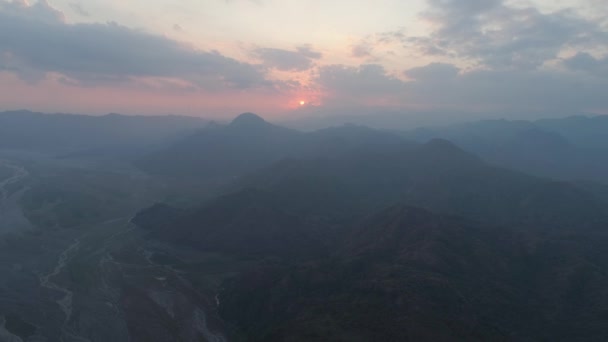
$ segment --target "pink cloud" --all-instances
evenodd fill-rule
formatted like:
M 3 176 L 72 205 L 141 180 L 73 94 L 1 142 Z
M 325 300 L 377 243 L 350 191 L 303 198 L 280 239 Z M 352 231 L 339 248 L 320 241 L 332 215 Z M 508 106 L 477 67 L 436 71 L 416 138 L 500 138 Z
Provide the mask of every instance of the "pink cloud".
M 289 110 L 295 100 L 303 95 L 294 94 L 283 94 L 272 91 L 256 90 L 229 90 L 220 92 L 194 91 L 168 91 L 161 89 L 112 86 L 82 87 L 59 82 L 56 77 L 51 77 L 36 83 L 27 83 L 11 73 L 3 72 L 0 75 L 0 101 L 4 110 L 24 108 L 44 112 L 74 112 L 88 114 L 105 114 L 109 112 L 116 112 L 130 114 L 179 114 L 215 118 L 229 117 L 241 112 L 254 111 L 272 116 Z

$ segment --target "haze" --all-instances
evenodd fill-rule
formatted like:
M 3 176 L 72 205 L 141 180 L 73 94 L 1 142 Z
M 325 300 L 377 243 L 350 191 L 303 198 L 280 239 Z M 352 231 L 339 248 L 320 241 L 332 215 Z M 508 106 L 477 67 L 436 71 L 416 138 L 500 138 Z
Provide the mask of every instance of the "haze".
M 0 0 L 0 342 L 124 342 L 509 341 L 608 342 L 608 7 L 605 0 L 95 0 Z

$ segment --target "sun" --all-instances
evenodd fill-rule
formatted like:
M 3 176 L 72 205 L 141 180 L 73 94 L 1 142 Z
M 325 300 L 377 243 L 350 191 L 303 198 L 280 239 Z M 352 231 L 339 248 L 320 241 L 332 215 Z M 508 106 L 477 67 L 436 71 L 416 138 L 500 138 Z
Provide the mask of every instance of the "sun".
M 307 103 L 303 100 L 300 100 L 299 103 L 300 106 L 303 106 Z

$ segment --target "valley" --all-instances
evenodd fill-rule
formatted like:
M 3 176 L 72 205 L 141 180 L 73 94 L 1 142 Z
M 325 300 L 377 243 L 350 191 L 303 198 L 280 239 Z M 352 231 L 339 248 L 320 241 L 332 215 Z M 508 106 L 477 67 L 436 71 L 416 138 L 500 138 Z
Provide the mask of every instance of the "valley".
M 171 246 L 149 241 L 141 230 L 130 222 L 138 209 L 147 206 L 157 195 L 160 200 L 165 195 L 149 180 L 140 178 L 134 181 L 132 173 L 117 172 L 110 177 L 113 181 L 124 179 L 119 186 L 130 185 L 121 190 L 129 195 L 118 195 L 106 183 L 108 179 L 96 176 L 99 172 L 83 163 L 74 169 L 74 163 L 47 163 L 42 159 L 2 160 L 1 168 L 6 176 L 1 182 L 2 196 L 0 218 L 2 230 L 0 236 L 0 315 L 3 323 L 0 328 L 0 341 L 128 341 L 132 340 L 169 341 L 177 334 L 176 340 L 193 341 L 202 336 L 209 341 L 226 341 L 223 324 L 217 317 L 212 282 L 208 294 L 202 294 L 189 280 L 208 277 L 204 267 L 193 267 L 194 271 L 174 269 L 170 264 L 156 263 L 157 255 L 179 254 L 171 251 Z M 105 209 L 95 213 L 93 218 L 76 216 L 68 209 L 75 206 L 81 209 L 85 197 L 91 203 L 106 202 Z M 92 192 L 90 187 L 100 180 L 106 185 Z M 64 185 L 60 188 L 47 188 L 50 182 Z M 43 178 L 54 175 L 52 181 Z M 139 327 L 147 327 L 144 334 Z M 196 260 L 192 255 L 186 260 Z
M 158 1 L 0 0 L 0 342 L 608 342 L 608 0 L 418 0 L 280 1 L 258 0 Z
M 303 133 L 274 125 L 248 112 L 227 125 L 213 125 L 184 138 L 129 157 L 106 151 L 102 155 L 69 151 L 0 150 L 0 228 L 0 341 L 20 342 L 175 341 L 313 341 L 323 339 L 339 341 L 402 340 L 555 340 L 559 336 L 578 342 L 581 335 L 608 336 L 603 317 L 608 308 L 606 268 L 608 264 L 608 199 L 605 186 L 590 179 L 583 182 L 545 178 L 498 166 L 440 137 L 416 143 L 397 133 L 350 125 Z
M 22 232 L 32 228 L 29 221 L 24 216 L 21 208 L 19 202 L 27 188 L 20 185 L 19 183 L 26 179 L 28 175 L 27 170 L 21 166 L 13 163 L 7 160 L 0 160 L 0 235 L 16 232 Z

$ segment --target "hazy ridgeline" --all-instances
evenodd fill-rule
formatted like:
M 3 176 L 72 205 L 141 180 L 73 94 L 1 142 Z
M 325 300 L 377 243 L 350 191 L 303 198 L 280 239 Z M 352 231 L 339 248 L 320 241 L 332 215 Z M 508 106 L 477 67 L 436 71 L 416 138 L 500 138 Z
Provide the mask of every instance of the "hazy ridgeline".
M 608 121 L 602 116 L 530 121 L 491 120 L 445 126 L 379 130 L 351 124 L 304 132 L 275 125 L 249 112 L 224 125 L 186 117 L 77 116 L 11 112 L 0 113 L 1 261 L 4 276 L 0 284 L 1 338 L 11 340 L 170 341 L 220 340 L 253 341 L 348 341 L 537 340 L 600 341 L 608 338 L 605 320 L 608 309 L 608 194 L 607 176 Z
M 322 1 L 221 0 L 195 1 L 0 0 L 0 342 L 314 342 L 608 341 L 608 11 L 607 0 L 560 1 L 456 0 L 344 0 Z

